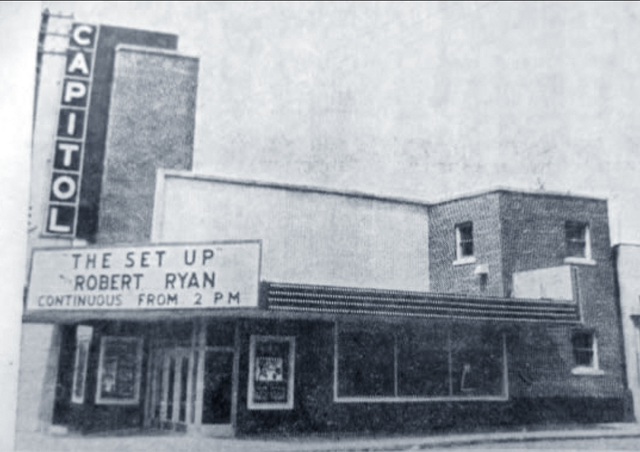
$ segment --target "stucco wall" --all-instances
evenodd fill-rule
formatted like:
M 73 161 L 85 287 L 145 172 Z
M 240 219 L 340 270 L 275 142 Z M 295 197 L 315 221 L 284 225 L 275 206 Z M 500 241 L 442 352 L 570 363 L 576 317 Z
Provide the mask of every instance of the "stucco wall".
M 282 282 L 424 291 L 428 290 L 428 224 L 426 207 L 414 204 L 393 202 L 319 192 L 262 185 L 227 182 L 216 179 L 166 175 L 163 186 L 156 199 L 153 240 L 160 242 L 196 242 L 257 239 L 262 240 L 262 256 L 261 279 Z

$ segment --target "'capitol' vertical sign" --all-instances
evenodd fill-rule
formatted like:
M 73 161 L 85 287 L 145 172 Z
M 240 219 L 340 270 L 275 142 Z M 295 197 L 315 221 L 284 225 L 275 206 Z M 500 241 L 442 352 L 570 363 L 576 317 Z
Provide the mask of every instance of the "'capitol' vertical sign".
M 70 36 L 70 45 L 67 52 L 60 110 L 59 115 L 48 204 L 47 220 L 45 230 L 47 234 L 75 236 L 79 205 L 79 198 L 88 112 L 97 37 L 99 27 L 85 24 L 73 24 Z

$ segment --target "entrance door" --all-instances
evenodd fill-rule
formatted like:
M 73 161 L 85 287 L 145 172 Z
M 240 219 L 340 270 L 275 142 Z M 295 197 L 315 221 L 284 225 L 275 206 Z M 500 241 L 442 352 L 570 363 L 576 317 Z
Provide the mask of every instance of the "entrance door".
M 189 421 L 187 417 L 191 400 L 189 399 L 190 367 L 190 350 L 182 348 L 173 349 L 157 349 L 154 354 L 152 389 L 152 408 L 151 415 L 158 427 L 165 428 L 184 430 Z
M 233 360 L 234 356 L 233 352 L 221 351 L 206 351 L 204 363 L 204 378 L 202 408 L 202 422 L 203 426 L 214 424 L 231 424 L 232 394 Z
M 236 349 L 237 328 L 234 322 L 201 321 L 194 324 L 191 345 L 163 343 L 159 341 L 152 345 L 151 361 L 149 365 L 148 382 L 148 403 L 146 407 L 146 425 L 150 427 L 197 432 L 211 436 L 232 436 L 234 432 L 235 404 L 237 393 L 238 353 Z

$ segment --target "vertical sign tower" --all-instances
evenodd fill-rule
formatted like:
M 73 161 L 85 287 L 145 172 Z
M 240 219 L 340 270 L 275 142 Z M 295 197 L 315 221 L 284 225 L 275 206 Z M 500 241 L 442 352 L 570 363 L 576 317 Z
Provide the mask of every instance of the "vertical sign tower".
M 70 46 L 67 52 L 56 139 L 45 229 L 46 234 L 75 236 L 78 217 L 79 194 L 80 190 L 87 116 L 90 100 L 94 57 L 98 31 L 98 27 L 84 24 L 73 24 L 70 35 Z
M 145 70 L 145 64 L 155 64 L 157 72 L 166 67 L 170 73 L 173 69 L 173 61 L 183 61 L 183 57 L 177 53 L 178 37 L 172 34 L 83 23 L 71 23 L 68 16 L 43 15 L 41 52 L 39 58 L 46 56 L 42 61 L 41 92 L 36 104 L 34 127 L 34 146 L 32 168 L 32 185 L 30 241 L 31 247 L 56 246 L 97 242 L 104 195 L 104 177 L 107 166 L 108 134 L 114 132 L 113 117 L 120 114 L 121 107 L 112 107 L 114 86 L 129 80 L 144 80 L 152 87 L 159 75 L 150 76 Z M 134 48 L 133 54 L 157 55 L 156 62 L 140 61 L 140 66 L 125 74 L 115 75 L 119 51 L 124 46 Z M 135 129 L 142 134 L 149 126 L 140 122 L 155 116 L 155 112 L 143 108 L 144 104 L 136 104 Z M 167 98 L 167 112 L 172 106 L 171 101 L 189 96 L 194 97 L 194 93 L 178 92 Z M 193 140 L 189 140 L 189 156 L 175 157 L 187 163 L 180 167 L 190 167 Z M 193 136 L 193 122 L 190 115 L 184 126 Z M 112 147 L 111 152 L 117 154 L 130 151 Z M 131 167 L 133 174 L 148 171 Z M 49 21 L 49 17 L 59 17 L 65 20 Z

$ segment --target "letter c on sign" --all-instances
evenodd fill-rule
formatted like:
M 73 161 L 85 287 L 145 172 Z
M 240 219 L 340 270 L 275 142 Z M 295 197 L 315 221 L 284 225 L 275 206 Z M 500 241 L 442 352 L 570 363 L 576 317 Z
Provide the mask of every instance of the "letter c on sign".
M 88 46 L 92 45 L 90 37 L 83 37 L 84 34 L 91 34 L 93 30 L 91 26 L 87 25 L 78 25 L 73 31 L 72 37 L 75 43 L 81 46 Z
M 61 200 L 66 200 L 71 198 L 75 195 L 76 189 L 76 184 L 73 178 L 64 175 L 55 179 L 53 183 L 52 190 L 55 197 Z

